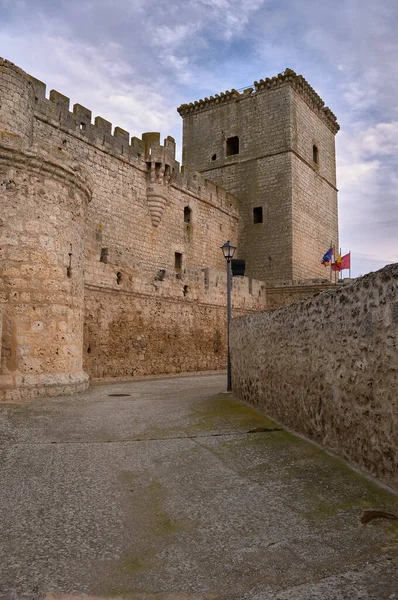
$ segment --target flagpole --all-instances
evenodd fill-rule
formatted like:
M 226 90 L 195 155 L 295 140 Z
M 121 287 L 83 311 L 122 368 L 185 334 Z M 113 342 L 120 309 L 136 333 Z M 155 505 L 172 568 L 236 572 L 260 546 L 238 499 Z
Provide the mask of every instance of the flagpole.
M 339 253 L 341 259 L 341 248 L 340 246 Z M 337 273 L 339 273 L 338 277 L 340 281 L 340 271 Z
M 332 250 L 332 252 L 330 264 L 330 282 L 333 283 L 332 276 L 332 270 L 333 254 L 333 243 L 332 240 L 330 246 Z
M 335 248 L 333 245 L 333 256 L 334 262 L 336 261 L 335 252 Z M 336 270 L 334 273 L 334 283 L 336 286 Z M 332 267 L 333 267 L 333 263 L 332 262 Z M 332 269 L 333 272 L 333 268 Z
M 350 263 L 349 272 L 349 277 L 351 280 L 351 251 L 349 251 L 350 260 L 349 265 Z

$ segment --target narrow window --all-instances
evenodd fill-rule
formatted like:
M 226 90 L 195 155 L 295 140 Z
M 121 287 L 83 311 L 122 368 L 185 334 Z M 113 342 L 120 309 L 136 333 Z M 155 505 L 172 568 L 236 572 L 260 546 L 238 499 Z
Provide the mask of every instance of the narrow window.
M 109 249 L 107 248 L 101 248 L 100 261 L 100 262 L 107 263 L 108 263 L 109 251 Z
M 191 224 L 191 217 L 192 211 L 190 207 L 189 206 L 185 206 L 184 209 L 184 222 L 189 224 L 190 222 Z
M 231 137 L 226 140 L 226 156 L 229 156 L 239 154 L 239 137 L 237 136 L 233 136 L 235 137 Z
M 255 224 L 264 222 L 263 221 L 263 210 L 261 206 L 253 209 L 253 223 Z
M 319 156 L 318 147 L 315 145 L 313 145 L 313 162 L 318 165 Z
M 188 241 L 191 239 L 192 233 L 192 212 L 191 207 L 187 206 L 185 207 L 184 208 L 184 231 L 186 238 Z
M 177 252 L 175 254 L 175 269 L 177 273 L 181 273 L 182 269 L 182 254 Z
M 211 158 L 212 161 L 215 161 L 217 159 L 217 155 L 215 154 L 213 154 Z
M 86 130 L 86 124 L 82 122 L 80 124 L 80 130 L 82 131 Z

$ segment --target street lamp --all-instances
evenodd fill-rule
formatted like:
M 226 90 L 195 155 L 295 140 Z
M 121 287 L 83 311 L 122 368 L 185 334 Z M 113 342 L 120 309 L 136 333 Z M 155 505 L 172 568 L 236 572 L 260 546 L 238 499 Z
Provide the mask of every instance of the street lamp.
M 227 391 L 232 391 L 231 374 L 230 347 L 230 331 L 231 309 L 231 261 L 234 255 L 236 248 L 229 240 L 222 245 L 221 247 L 223 254 L 227 264 Z

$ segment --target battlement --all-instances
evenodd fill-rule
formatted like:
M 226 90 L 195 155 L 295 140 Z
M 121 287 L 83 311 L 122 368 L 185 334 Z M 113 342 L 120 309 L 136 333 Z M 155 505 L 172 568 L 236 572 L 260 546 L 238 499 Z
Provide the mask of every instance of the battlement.
M 336 117 L 329 107 L 325 106 L 324 102 L 302 75 L 298 75 L 292 70 L 288 68 L 283 72 L 271 78 L 262 79 L 258 82 L 254 82 L 255 91 L 253 95 L 253 88 L 247 88 L 241 93 L 234 89 L 197 101 L 186 104 L 182 104 L 177 110 L 182 117 L 218 106 L 224 103 L 235 101 L 239 101 L 252 96 L 257 93 L 276 89 L 279 86 L 287 84 L 294 88 L 301 96 L 304 100 L 326 123 L 333 133 L 337 133 L 340 128 Z
M 298 75 L 292 70 L 288 68 L 283 72 L 271 78 L 262 79 L 258 82 L 254 82 L 256 92 L 275 88 L 276 87 L 287 82 L 302 96 L 305 101 L 315 112 L 319 112 L 321 117 L 325 117 L 327 124 L 333 133 L 337 133 L 340 128 L 336 117 L 329 107 L 325 106 L 324 102 L 302 75 Z
M 27 76 L 33 85 L 35 93 L 35 113 L 37 117 L 53 122 L 72 133 L 80 135 L 92 143 L 101 145 L 105 150 L 114 151 L 128 159 L 136 160 L 144 159 L 145 147 L 145 141 L 131 135 L 119 126 L 115 126 L 112 133 L 112 123 L 100 116 L 96 116 L 92 124 L 92 111 L 80 104 L 74 104 L 70 112 L 70 98 L 55 90 L 51 90 L 47 99 L 46 94 L 46 84 L 31 76 Z M 168 143 L 167 148 L 169 156 L 172 151 L 172 144 Z
M 248 94 L 244 93 L 240 94 L 237 90 L 233 89 L 232 90 L 223 92 L 214 96 L 207 97 L 190 103 L 185 103 L 181 105 L 177 108 L 177 112 L 183 117 L 189 114 L 199 112 L 202 110 L 210 108 L 223 103 L 227 103 L 233 101 L 238 100 Z
M 144 159 L 147 163 L 156 162 L 164 164 L 175 168 L 176 164 L 175 158 L 176 146 L 174 138 L 170 136 L 164 139 L 163 145 L 160 144 L 160 132 L 148 132 L 142 134 L 142 143 Z
M 21 111 L 23 122 L 20 128 L 15 126 L 15 107 L 10 112 L 6 127 L 11 133 L 16 129 L 18 133 L 27 131 L 30 140 L 34 117 L 65 133 L 94 146 L 115 157 L 132 163 L 143 170 L 148 169 L 149 180 L 151 184 L 161 182 L 187 192 L 212 205 L 238 218 L 238 204 L 236 198 L 224 189 L 189 168 L 181 169 L 179 162 L 175 159 L 176 143 L 173 137 L 167 136 L 161 144 L 160 132 L 147 132 L 142 134 L 142 139 L 130 135 L 129 132 L 118 126 L 114 127 L 111 122 L 101 116 L 92 117 L 92 110 L 77 102 L 72 107 L 68 96 L 56 90 L 51 90 L 47 96 L 46 84 L 30 75 L 6 60 L 0 59 L 0 67 L 4 68 L 0 73 L 6 91 L 8 86 L 8 81 L 18 76 L 21 89 L 25 86 L 27 90 L 26 99 L 27 106 Z M 9 94 L 5 93 L 6 102 L 12 107 L 12 89 Z M 228 95 L 240 95 L 234 90 Z
M 46 85 L 33 77 L 29 76 L 34 88 L 36 101 L 35 106 L 36 115 L 53 122 L 55 126 L 60 126 L 96 145 L 100 145 L 103 150 L 121 156 L 126 160 L 141 161 L 147 164 L 162 165 L 170 168 L 171 175 L 170 183 L 184 191 L 186 190 L 197 196 L 202 200 L 232 214 L 238 218 L 238 204 L 237 199 L 223 188 L 187 167 L 181 168 L 179 162 L 175 160 L 176 143 L 173 137 L 169 136 L 165 138 L 162 146 L 159 132 L 147 132 L 142 134 L 142 139 L 133 136 L 130 140 L 130 133 L 119 127 L 115 127 L 112 135 L 112 123 L 102 117 L 97 116 L 92 124 L 92 111 L 80 104 L 75 104 L 70 112 L 70 99 L 56 90 L 51 90 L 47 100 L 46 95 Z

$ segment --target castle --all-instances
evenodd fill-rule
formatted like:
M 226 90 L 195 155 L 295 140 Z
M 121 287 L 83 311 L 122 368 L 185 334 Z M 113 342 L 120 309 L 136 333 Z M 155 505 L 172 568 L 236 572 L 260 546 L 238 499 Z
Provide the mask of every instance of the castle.
M 327 283 L 312 283 L 326 276 L 320 259 L 332 241 L 338 247 L 338 230 L 335 150 L 336 118 L 302 76 L 289 70 L 271 79 L 262 80 L 240 93 L 235 90 L 178 107 L 183 120 L 183 167 L 175 159 L 175 140 L 168 136 L 161 145 L 159 133 L 146 133 L 137 139 L 99 116 L 92 121 L 91 111 L 76 103 L 71 113 L 67 96 L 53 90 L 46 99 L 46 86 L 7 60 L 0 61 L 0 399 L 32 398 L 41 394 L 63 394 L 86 389 L 89 379 L 225 368 L 225 341 L 226 269 L 220 246 L 228 239 L 238 246 L 238 256 L 246 261 L 246 277 L 233 278 L 233 315 L 240 315 L 278 305 L 326 287 Z

